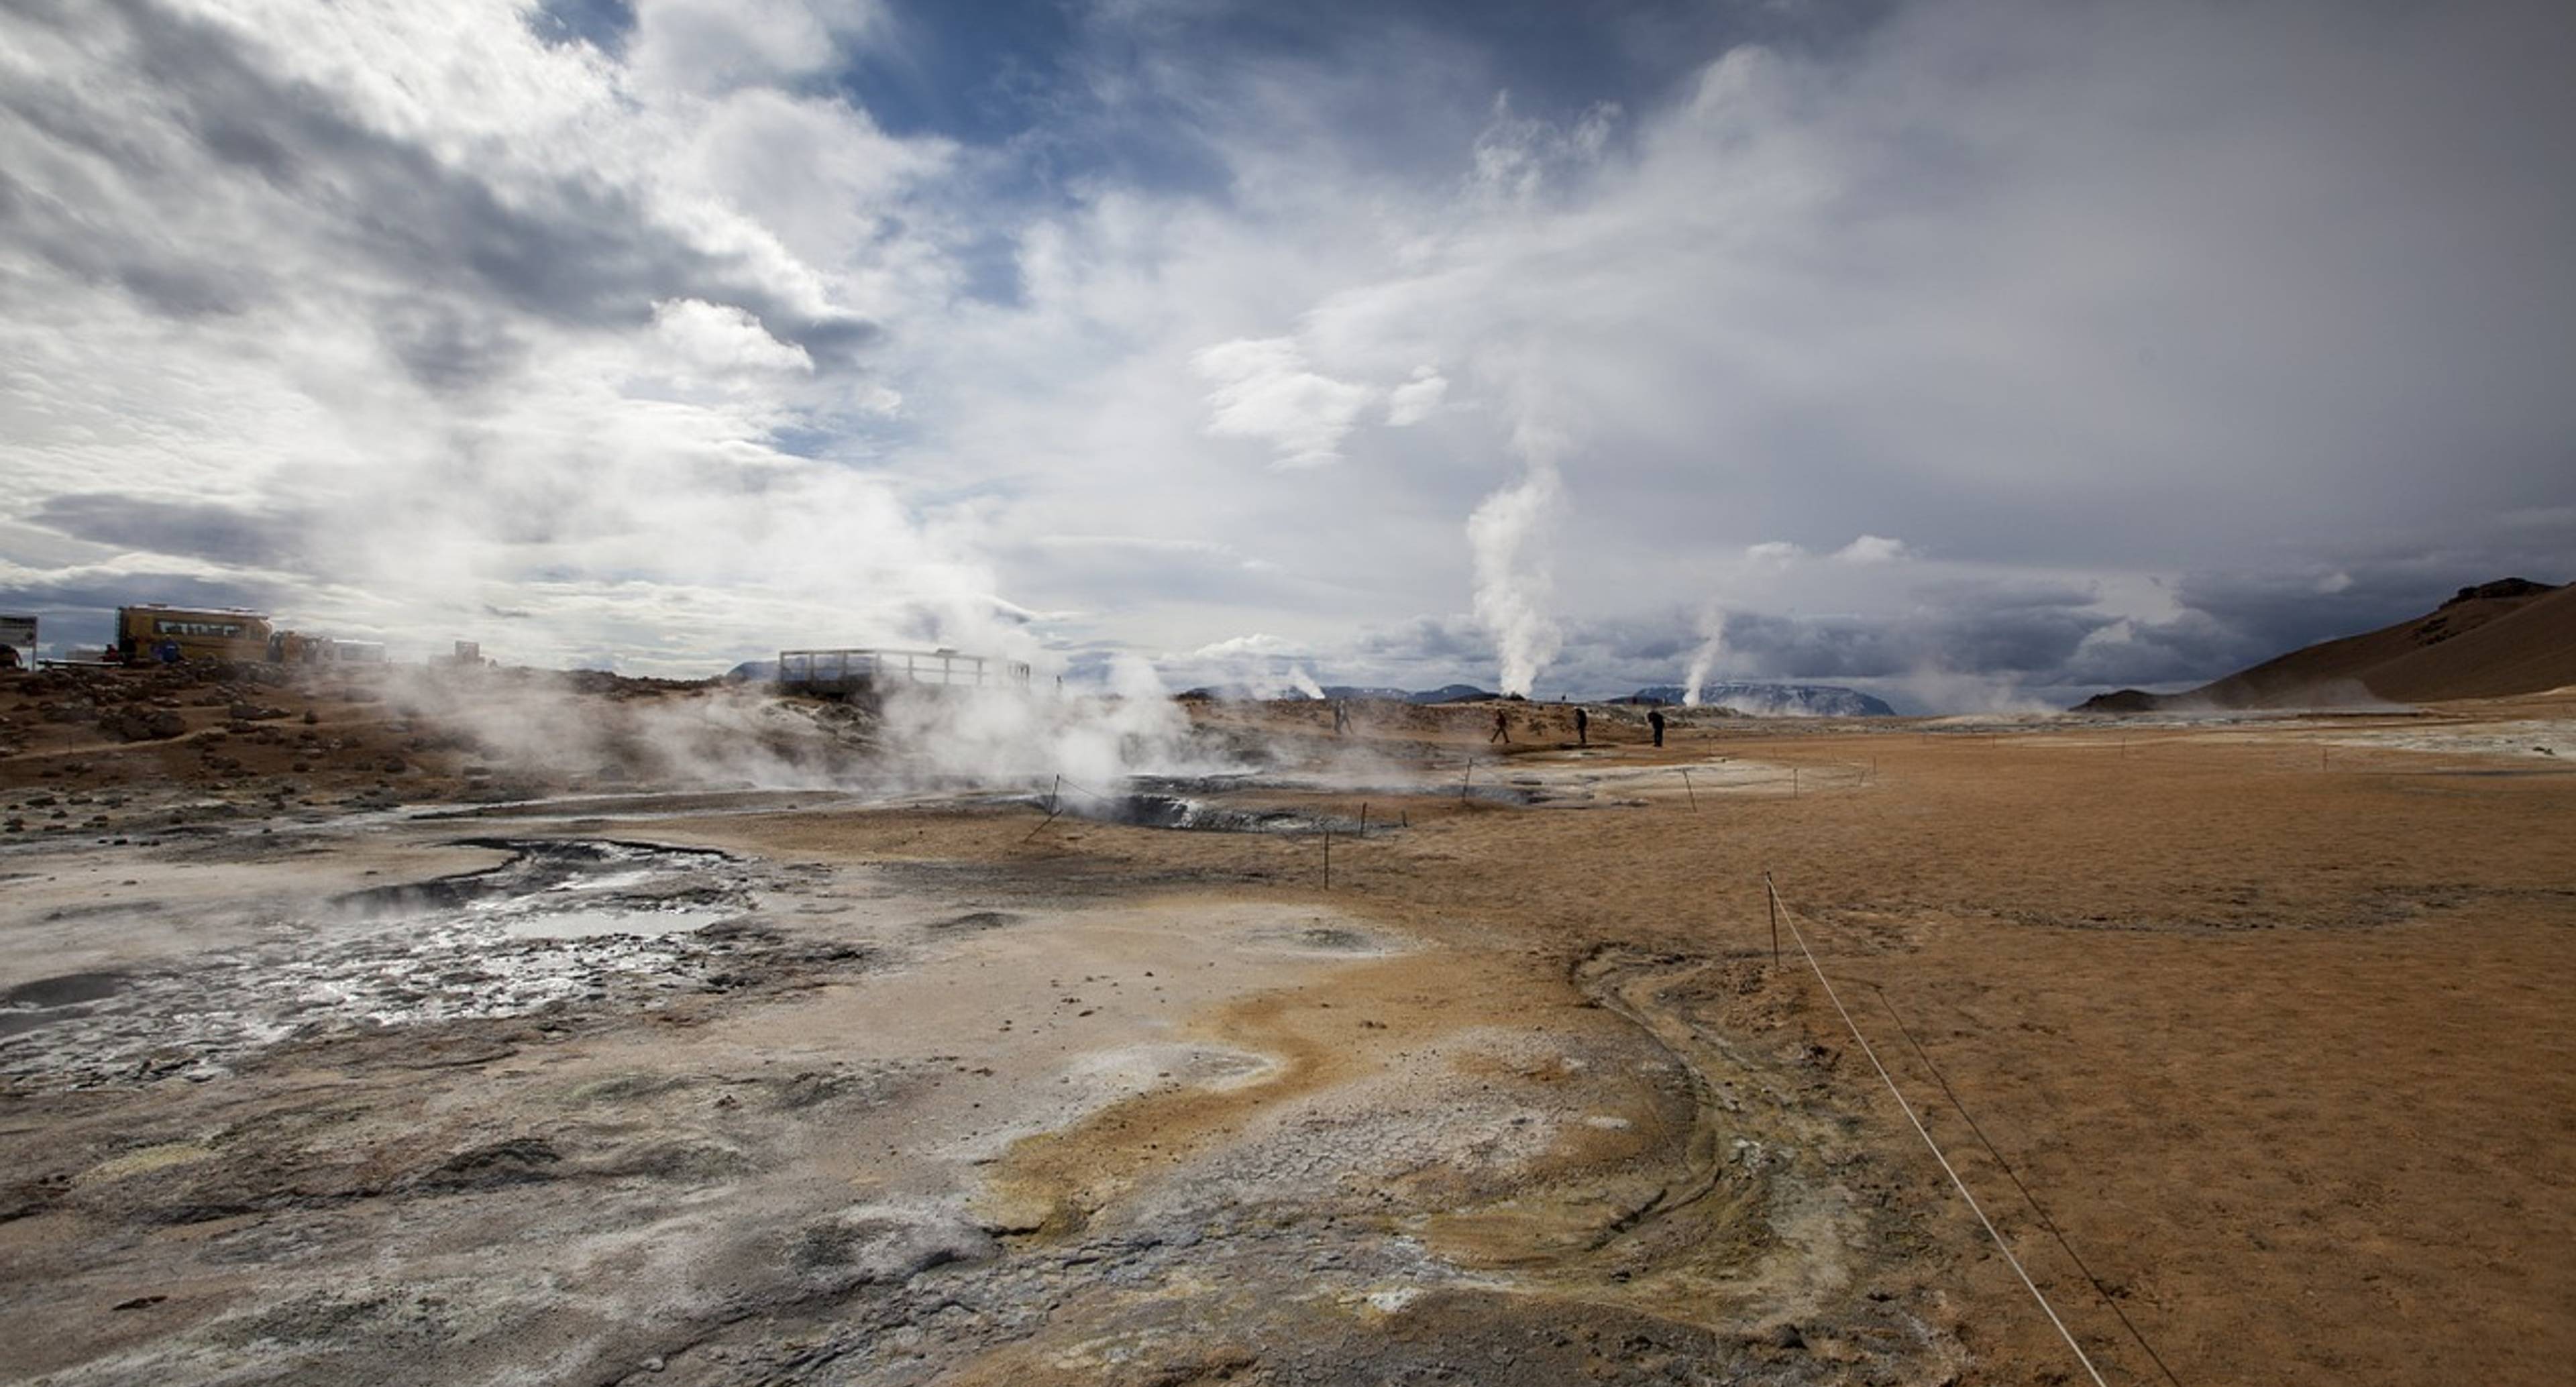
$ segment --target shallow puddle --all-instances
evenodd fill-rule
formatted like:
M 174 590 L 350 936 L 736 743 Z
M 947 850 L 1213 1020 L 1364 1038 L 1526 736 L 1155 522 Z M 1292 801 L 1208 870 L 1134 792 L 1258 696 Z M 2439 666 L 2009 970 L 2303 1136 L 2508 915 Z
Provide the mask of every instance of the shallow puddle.
M 548 911 L 509 917 L 502 924 L 503 933 L 514 939 L 578 939 L 617 936 L 649 938 L 692 932 L 729 917 L 730 912 L 717 910 L 658 910 L 638 908 L 595 907 Z

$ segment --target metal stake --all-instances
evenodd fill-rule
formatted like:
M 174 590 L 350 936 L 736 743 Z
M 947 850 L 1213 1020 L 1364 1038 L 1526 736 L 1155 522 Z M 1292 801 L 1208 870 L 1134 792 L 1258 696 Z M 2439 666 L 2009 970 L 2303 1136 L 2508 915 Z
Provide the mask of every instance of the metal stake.
M 1776 889 L 1773 885 L 1770 871 L 1762 873 L 1768 907 L 1775 967 L 1781 965 L 1778 926 L 1779 903 Z

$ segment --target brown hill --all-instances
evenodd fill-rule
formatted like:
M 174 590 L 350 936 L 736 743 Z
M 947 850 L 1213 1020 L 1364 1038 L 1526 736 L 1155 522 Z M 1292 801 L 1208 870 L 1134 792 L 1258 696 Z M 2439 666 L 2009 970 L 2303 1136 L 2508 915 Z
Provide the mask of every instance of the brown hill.
M 2432 613 L 2371 632 L 2314 644 L 2181 694 L 2160 696 L 2127 689 L 2088 700 L 2078 711 L 2115 712 L 2337 706 L 2386 701 L 2414 703 L 2535 693 L 2576 683 L 2576 588 L 2510 578 L 2461 590 Z

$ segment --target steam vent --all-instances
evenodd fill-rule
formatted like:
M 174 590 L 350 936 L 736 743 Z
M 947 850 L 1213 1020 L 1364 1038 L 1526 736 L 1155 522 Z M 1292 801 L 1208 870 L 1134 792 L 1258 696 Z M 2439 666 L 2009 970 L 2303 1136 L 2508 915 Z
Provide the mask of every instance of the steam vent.
M 2398 4 L 1681 0 L 19 0 L 0 13 L 0 1387 L 2376 1387 L 2561 1387 L 2576 1355 L 2576 30 L 2576 0 Z

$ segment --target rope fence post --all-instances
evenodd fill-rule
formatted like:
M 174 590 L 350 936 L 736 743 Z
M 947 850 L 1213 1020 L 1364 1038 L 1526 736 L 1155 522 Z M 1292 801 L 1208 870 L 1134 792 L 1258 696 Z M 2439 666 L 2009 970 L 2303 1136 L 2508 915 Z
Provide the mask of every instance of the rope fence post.
M 1681 768 L 1681 775 L 1685 782 L 1686 794 L 1689 798 L 1690 809 L 1695 813 L 1696 807 L 1695 789 L 1693 789 L 1688 768 Z
M 1323 888 L 1329 892 L 1331 886 L 1330 861 L 1330 850 L 1332 838 L 1331 830 L 1327 827 L 1322 836 L 1322 872 Z
M 1780 966 L 1779 917 L 1779 904 L 1777 892 L 1772 883 L 1771 873 L 1767 870 L 1762 874 L 1769 914 L 1772 948 L 1775 969 Z

